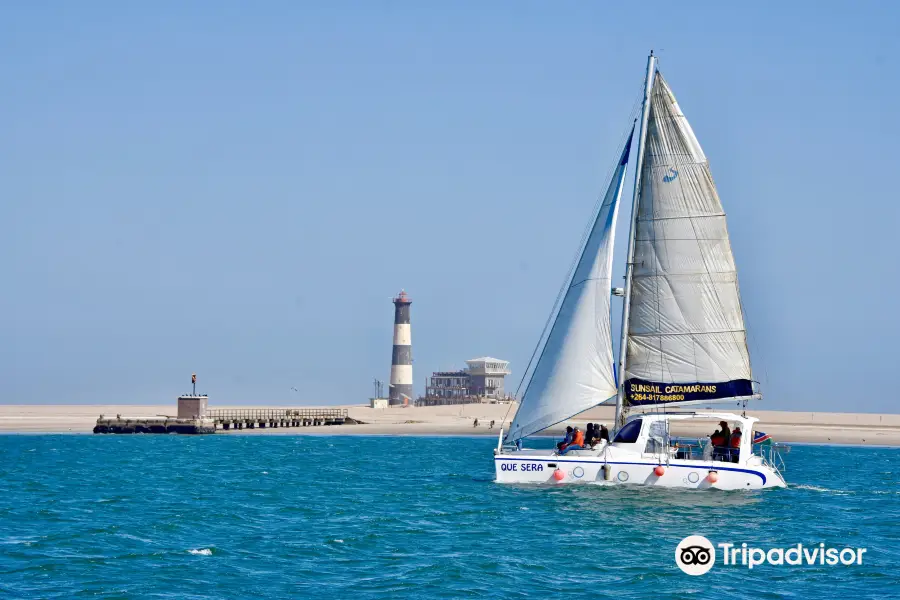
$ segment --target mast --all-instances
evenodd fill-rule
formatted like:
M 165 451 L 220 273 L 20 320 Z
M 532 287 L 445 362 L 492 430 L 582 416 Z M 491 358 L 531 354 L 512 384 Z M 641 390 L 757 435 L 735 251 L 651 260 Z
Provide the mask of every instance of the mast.
M 614 429 L 619 428 L 624 406 L 625 384 L 625 368 L 629 322 L 629 317 L 636 229 L 638 216 L 638 204 L 643 161 L 650 106 L 650 99 L 656 66 L 656 58 L 651 50 L 648 60 L 642 108 L 641 124 L 638 139 L 638 149 L 635 167 L 635 180 L 633 192 L 631 218 L 629 232 L 628 251 L 626 265 L 626 282 L 624 294 L 622 326 L 622 334 L 618 370 L 618 380 L 619 384 L 616 401 Z

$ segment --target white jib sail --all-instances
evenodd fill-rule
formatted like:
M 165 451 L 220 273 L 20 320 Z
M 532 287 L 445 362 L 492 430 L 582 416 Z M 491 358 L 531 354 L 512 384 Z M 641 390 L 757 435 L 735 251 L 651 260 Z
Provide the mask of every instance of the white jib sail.
M 642 173 L 634 251 L 625 381 L 626 405 L 639 406 L 707 401 L 752 395 L 752 378 L 736 270 L 724 213 L 707 160 L 691 128 L 661 74 L 657 73 L 652 93 Z
M 630 135 L 622 154 L 553 324 L 506 439 L 515 440 L 531 435 L 608 399 L 617 393 L 610 329 L 610 306 L 613 245 L 618 205 L 628 160 L 631 141 Z

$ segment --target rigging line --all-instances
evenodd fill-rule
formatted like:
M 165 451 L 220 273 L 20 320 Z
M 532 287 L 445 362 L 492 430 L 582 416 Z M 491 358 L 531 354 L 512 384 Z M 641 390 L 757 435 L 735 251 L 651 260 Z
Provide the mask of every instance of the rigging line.
M 593 216 L 584 231 L 575 255 L 557 295 L 550 313 L 545 323 L 540 336 L 514 394 L 514 398 L 519 399 L 519 392 L 527 377 L 535 357 L 540 349 L 548 328 L 556 315 L 561 300 L 570 286 L 569 283 L 573 275 L 587 239 L 593 227 L 605 196 L 605 190 L 599 196 L 594 205 Z M 630 125 L 626 126 L 620 137 L 616 152 L 619 153 L 629 131 L 633 131 L 634 122 L 637 111 L 643 99 L 643 80 L 640 86 L 639 92 L 633 105 L 627 121 Z M 614 162 L 612 167 L 608 171 L 604 180 L 608 182 L 618 167 L 618 162 Z M 512 406 L 511 402 L 501 422 L 501 428 L 505 423 Z M 524 391 L 527 393 L 528 385 Z
M 587 277 L 587 278 L 580 280 L 576 282 L 574 281 L 569 285 L 569 289 L 575 288 L 584 284 L 591 281 L 596 281 L 600 282 L 601 281 L 608 280 L 611 287 L 612 278 Z

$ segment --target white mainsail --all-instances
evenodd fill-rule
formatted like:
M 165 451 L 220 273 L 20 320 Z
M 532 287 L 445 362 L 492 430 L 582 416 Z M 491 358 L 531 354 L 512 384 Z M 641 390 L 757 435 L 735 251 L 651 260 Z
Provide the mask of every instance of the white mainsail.
M 737 276 L 724 214 L 706 157 L 664 78 L 657 72 L 652 89 L 635 229 L 625 376 L 625 403 L 632 406 L 668 405 L 753 396 L 751 369 Z
M 606 400 L 618 393 L 612 351 L 610 316 L 611 276 L 614 235 L 619 201 L 628 161 L 631 141 L 630 135 L 565 294 L 554 322 L 507 436 L 507 440 L 516 440 L 538 432 Z

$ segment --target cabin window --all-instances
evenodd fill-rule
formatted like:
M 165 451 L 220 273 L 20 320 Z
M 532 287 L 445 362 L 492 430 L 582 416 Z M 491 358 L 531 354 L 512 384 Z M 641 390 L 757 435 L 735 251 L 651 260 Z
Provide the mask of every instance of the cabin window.
M 641 429 L 642 421 L 641 419 L 637 419 L 628 423 L 619 431 L 614 440 L 614 443 L 635 443 L 639 436 Z
M 645 452 L 650 453 L 659 453 L 664 451 L 667 445 L 668 435 L 667 421 L 654 421 L 650 423 L 648 440 L 645 448 Z

